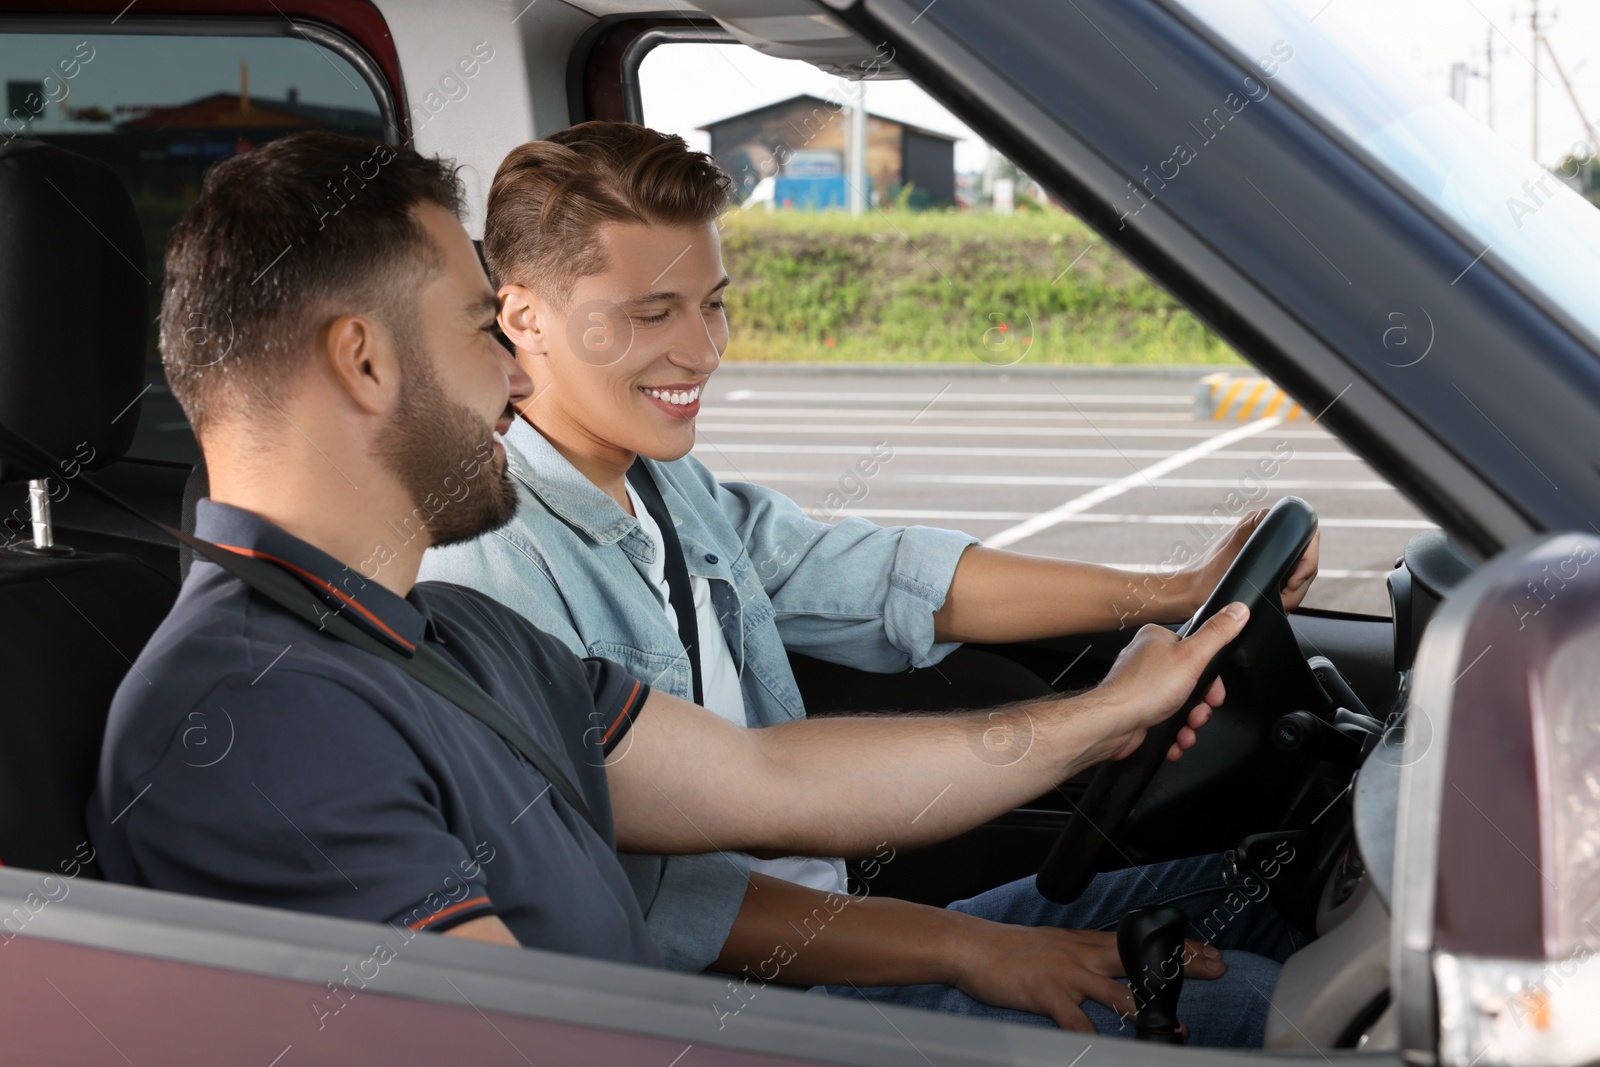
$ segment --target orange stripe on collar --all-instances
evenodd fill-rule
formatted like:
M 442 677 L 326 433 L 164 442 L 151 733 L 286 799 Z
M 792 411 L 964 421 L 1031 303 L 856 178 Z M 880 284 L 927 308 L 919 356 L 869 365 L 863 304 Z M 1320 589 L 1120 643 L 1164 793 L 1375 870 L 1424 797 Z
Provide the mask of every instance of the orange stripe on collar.
M 224 544 L 218 546 L 234 553 L 265 560 L 283 567 L 323 588 L 353 608 L 374 626 L 387 635 L 409 652 L 415 652 L 416 645 L 402 637 L 370 611 L 350 596 L 318 576 L 282 559 L 257 550 Z

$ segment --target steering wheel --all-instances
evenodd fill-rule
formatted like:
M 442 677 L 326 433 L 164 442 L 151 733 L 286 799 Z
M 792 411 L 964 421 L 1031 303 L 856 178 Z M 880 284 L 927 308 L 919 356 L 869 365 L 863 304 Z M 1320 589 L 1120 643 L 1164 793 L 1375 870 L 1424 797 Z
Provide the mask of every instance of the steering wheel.
M 1228 603 L 1244 602 L 1251 613 L 1241 633 L 1208 663 L 1192 693 L 1171 718 L 1149 730 L 1140 746 L 1123 761 L 1102 764 L 1045 860 L 1035 881 L 1040 894 L 1058 903 L 1074 902 L 1100 868 L 1100 858 L 1167 762 L 1165 756 L 1189 714 L 1220 673 L 1233 696 L 1233 677 L 1248 677 L 1252 691 L 1272 694 L 1273 703 L 1288 702 L 1290 710 L 1305 709 L 1330 719 L 1334 709 L 1305 661 L 1281 604 L 1281 588 L 1318 528 L 1316 514 L 1307 501 L 1288 495 L 1277 502 L 1259 524 L 1199 611 L 1177 631 L 1185 638 Z

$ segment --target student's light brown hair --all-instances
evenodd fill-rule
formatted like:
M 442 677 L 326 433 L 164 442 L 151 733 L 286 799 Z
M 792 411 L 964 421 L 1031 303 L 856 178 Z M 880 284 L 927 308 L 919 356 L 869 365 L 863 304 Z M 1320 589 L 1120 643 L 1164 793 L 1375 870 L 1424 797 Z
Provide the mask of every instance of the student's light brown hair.
M 565 305 L 577 280 L 609 269 L 597 233 L 604 222 L 678 226 L 702 224 L 716 219 L 728 206 L 733 184 L 708 154 L 691 150 L 682 138 L 624 122 L 590 121 L 512 149 L 498 169 L 489 193 L 483 247 L 494 285 L 523 284 L 558 307 Z

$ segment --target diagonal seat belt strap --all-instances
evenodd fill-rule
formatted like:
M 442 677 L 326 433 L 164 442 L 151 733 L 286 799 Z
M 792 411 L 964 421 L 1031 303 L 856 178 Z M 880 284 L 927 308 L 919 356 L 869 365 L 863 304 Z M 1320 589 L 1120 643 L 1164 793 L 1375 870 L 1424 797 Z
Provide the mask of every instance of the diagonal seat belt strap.
M 635 489 L 661 534 L 664 553 L 664 574 L 669 586 L 671 604 L 676 618 L 680 642 L 683 646 L 691 668 L 694 703 L 704 705 L 703 679 L 699 645 L 700 639 L 692 586 L 680 540 L 677 535 L 674 521 L 652 476 L 642 457 L 637 457 L 625 476 Z
M 413 655 L 409 657 L 372 636 L 337 611 L 330 611 L 303 583 L 272 564 L 252 559 L 159 523 L 162 529 L 244 582 L 250 589 L 319 628 L 354 646 L 390 662 L 489 727 L 521 754 L 584 819 L 600 836 L 605 837 L 580 793 L 562 769 L 555 755 L 520 724 L 494 698 L 429 645 L 419 642 Z
M 420 644 L 410 658 L 370 635 L 336 611 L 332 611 L 298 579 L 274 565 L 233 552 L 155 520 L 81 474 L 75 480 L 89 492 L 130 515 L 162 531 L 243 581 L 252 591 L 305 620 L 310 625 L 393 664 L 489 727 L 530 763 L 602 839 L 606 838 L 581 794 L 563 770 L 557 757 L 473 680 L 428 645 Z M 57 470 L 57 462 L 39 447 L 0 424 L 0 447 L 38 469 Z

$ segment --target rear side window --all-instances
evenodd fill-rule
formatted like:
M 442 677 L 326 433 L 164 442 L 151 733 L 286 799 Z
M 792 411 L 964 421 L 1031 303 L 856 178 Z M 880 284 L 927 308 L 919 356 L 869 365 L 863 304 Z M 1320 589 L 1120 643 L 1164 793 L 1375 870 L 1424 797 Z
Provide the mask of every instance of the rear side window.
M 127 282 L 147 292 L 146 384 L 132 458 L 190 463 L 199 456 L 187 421 L 166 388 L 159 361 L 156 326 L 168 232 L 196 198 L 206 170 L 216 162 L 296 131 L 315 129 L 393 141 L 393 109 L 363 53 L 326 30 L 280 22 L 240 26 L 235 34 L 173 32 L 177 25 L 141 26 L 130 17 L 109 31 L 102 19 L 78 32 L 29 32 L 0 22 L 0 74 L 5 92 L 0 138 L 34 138 L 109 164 L 128 189 L 143 227 L 146 261 L 128 264 Z M 214 343 L 226 347 L 225 330 L 219 330 Z

